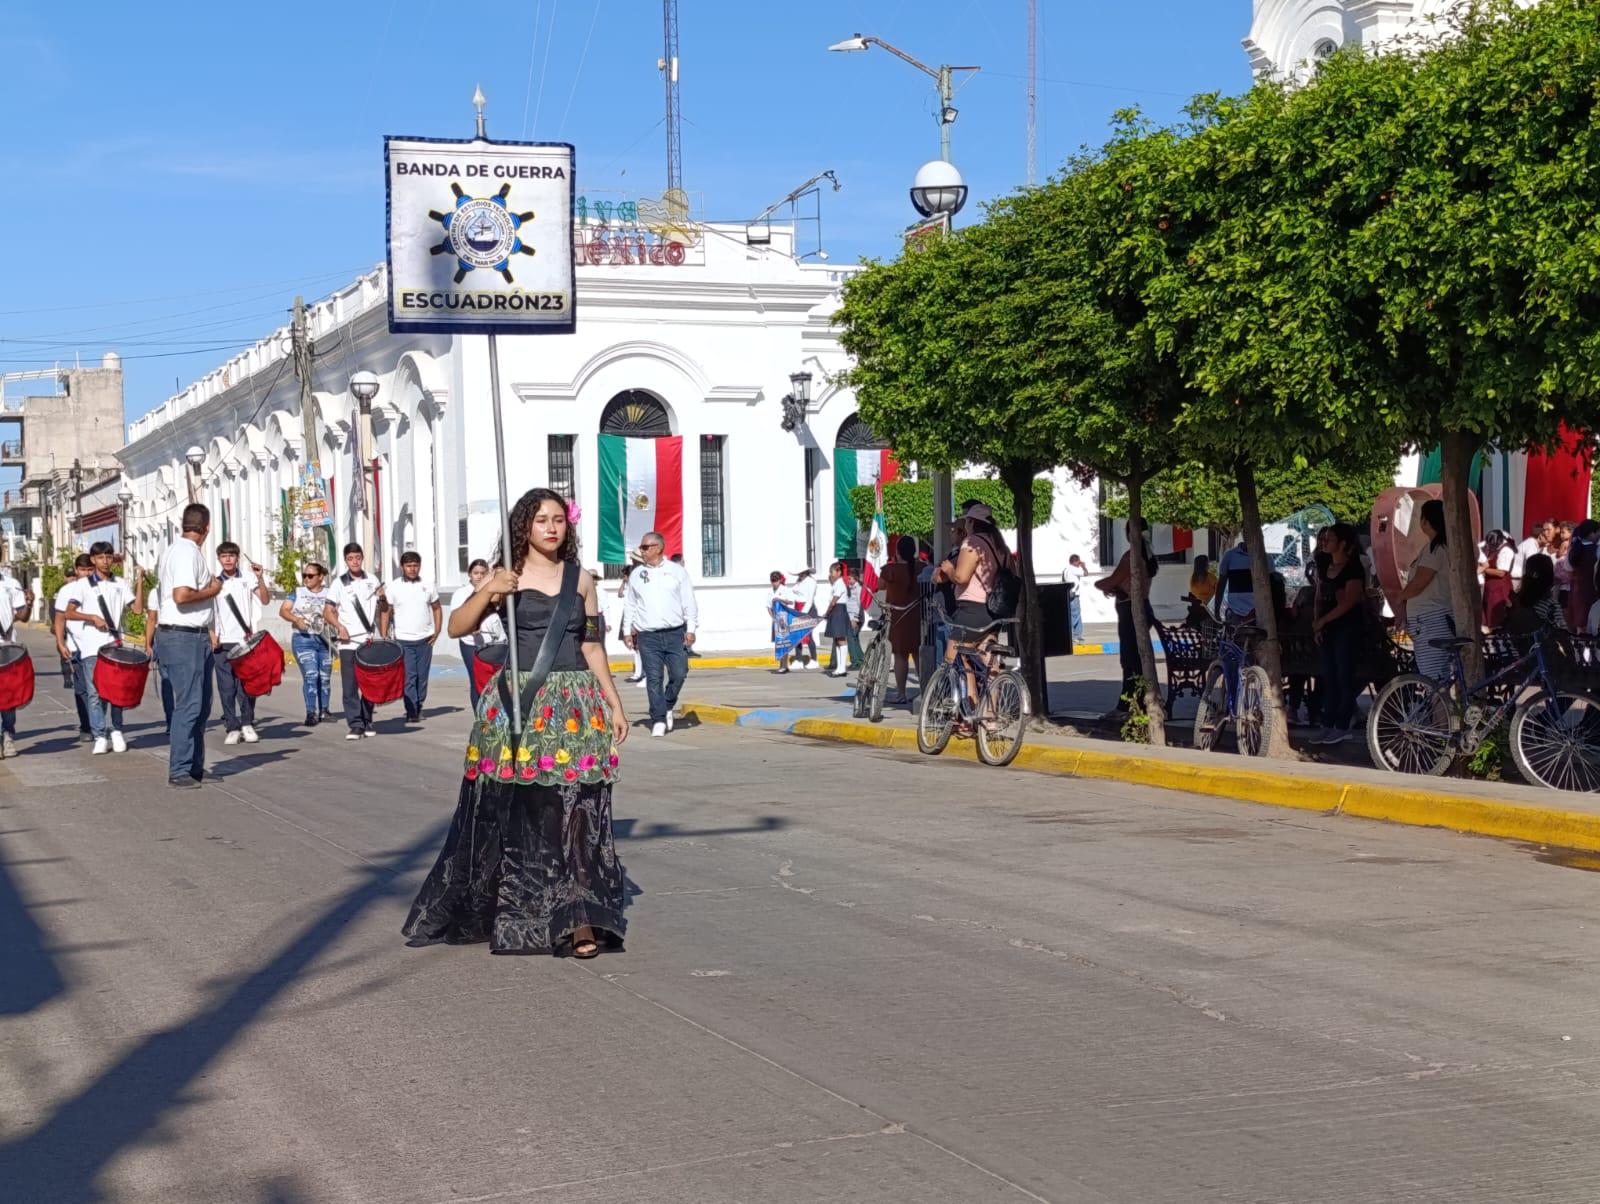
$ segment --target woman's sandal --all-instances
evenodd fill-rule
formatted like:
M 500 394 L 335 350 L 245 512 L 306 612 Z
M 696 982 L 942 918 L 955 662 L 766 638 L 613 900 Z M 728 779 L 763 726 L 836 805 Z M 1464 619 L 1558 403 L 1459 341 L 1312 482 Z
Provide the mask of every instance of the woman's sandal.
M 592 934 L 588 938 L 574 939 L 572 949 L 572 956 L 581 960 L 587 960 L 596 957 L 600 951 L 599 943 Z

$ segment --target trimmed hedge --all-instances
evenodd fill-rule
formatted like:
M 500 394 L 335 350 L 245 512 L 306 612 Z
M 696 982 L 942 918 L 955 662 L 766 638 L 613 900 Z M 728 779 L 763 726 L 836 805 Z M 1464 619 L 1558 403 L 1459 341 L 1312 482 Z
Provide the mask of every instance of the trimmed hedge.
M 933 530 L 933 497 L 931 479 L 911 482 L 890 482 L 883 485 L 885 520 L 888 532 L 930 538 Z M 987 479 L 963 479 L 954 482 L 953 499 L 958 506 L 968 500 L 977 500 L 989 506 L 994 512 L 996 525 L 1004 529 L 1015 529 L 1016 520 L 1009 488 L 1002 481 Z M 1048 479 L 1034 479 L 1033 487 L 1034 529 L 1048 525 L 1053 507 L 1053 482 Z M 851 491 L 852 509 L 863 529 L 870 528 L 875 506 L 875 489 L 871 486 L 858 486 Z

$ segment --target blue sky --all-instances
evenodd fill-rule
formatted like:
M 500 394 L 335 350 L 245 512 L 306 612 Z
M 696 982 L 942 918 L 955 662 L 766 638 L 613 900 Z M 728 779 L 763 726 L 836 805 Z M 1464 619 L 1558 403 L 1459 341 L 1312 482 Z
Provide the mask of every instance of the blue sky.
M 653 0 L 524 0 L 516 4 L 430 6 L 413 0 L 349 0 L 312 6 L 11 2 L 0 36 L 0 172 L 11 191 L 12 232 L 0 257 L 0 372 L 116 350 L 125 355 L 129 420 L 281 322 L 296 291 L 317 298 L 383 257 L 382 135 L 469 136 L 473 85 L 487 93 L 490 137 L 560 139 L 576 143 L 579 187 L 659 194 L 665 176 L 660 75 L 661 9 Z M 958 97 L 953 156 L 979 201 L 1009 192 L 1025 181 L 1025 4 L 1017 0 L 816 0 L 800 5 L 680 0 L 684 181 L 711 219 L 747 219 L 821 169 L 834 169 L 844 189 L 823 196 L 823 241 L 835 263 L 890 253 L 913 216 L 905 193 L 916 167 L 939 153 L 932 81 L 881 50 L 831 55 L 825 47 L 858 31 L 884 38 L 927 62 L 982 65 Z M 1198 90 L 1242 91 L 1250 81 L 1240 41 L 1250 22 L 1249 0 L 1041 0 L 1039 168 L 1045 176 L 1082 143 L 1101 141 L 1111 112 L 1131 104 L 1165 120 Z

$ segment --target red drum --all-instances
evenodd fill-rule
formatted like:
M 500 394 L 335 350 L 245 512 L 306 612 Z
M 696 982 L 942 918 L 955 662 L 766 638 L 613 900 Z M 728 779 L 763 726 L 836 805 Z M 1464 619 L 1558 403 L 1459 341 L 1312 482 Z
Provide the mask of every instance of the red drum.
M 258 631 L 228 653 L 228 662 L 244 693 L 251 698 L 263 697 L 283 680 L 285 660 L 281 646 L 266 631 Z
M 141 702 L 150 668 L 150 658 L 144 651 L 125 644 L 112 644 L 105 647 L 96 655 L 93 676 L 94 686 L 102 701 L 109 705 L 125 709 L 137 707 Z
M 0 711 L 10 711 L 25 707 L 34 698 L 35 675 L 30 655 L 22 645 L 0 644 Z
M 404 695 L 405 675 L 403 652 L 398 643 L 390 640 L 373 640 L 359 647 L 355 652 L 355 674 L 359 692 L 366 701 L 376 706 L 399 700 Z
M 476 650 L 473 669 L 474 684 L 478 695 L 486 692 L 495 675 L 505 667 L 507 656 L 507 645 L 501 642 L 481 646 Z

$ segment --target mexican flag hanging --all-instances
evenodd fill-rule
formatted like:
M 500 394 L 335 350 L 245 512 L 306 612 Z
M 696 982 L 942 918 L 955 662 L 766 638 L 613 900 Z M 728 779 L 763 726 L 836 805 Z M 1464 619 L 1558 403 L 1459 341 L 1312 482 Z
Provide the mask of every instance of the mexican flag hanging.
M 599 559 L 604 564 L 626 564 L 628 551 L 636 548 L 644 535 L 655 530 L 664 537 L 667 557 L 683 552 L 682 437 L 636 438 L 599 435 L 599 504 L 600 526 Z
M 897 479 L 897 465 L 890 450 L 857 450 L 837 448 L 834 459 L 835 505 L 835 558 L 855 558 L 858 554 L 858 523 L 851 505 L 851 490 L 858 486 L 870 486 Z
M 863 611 L 870 609 L 874 596 L 878 589 L 881 572 L 888 559 L 887 536 L 883 511 L 883 491 L 881 481 L 876 489 L 876 504 L 861 573 L 862 582 L 861 603 Z

